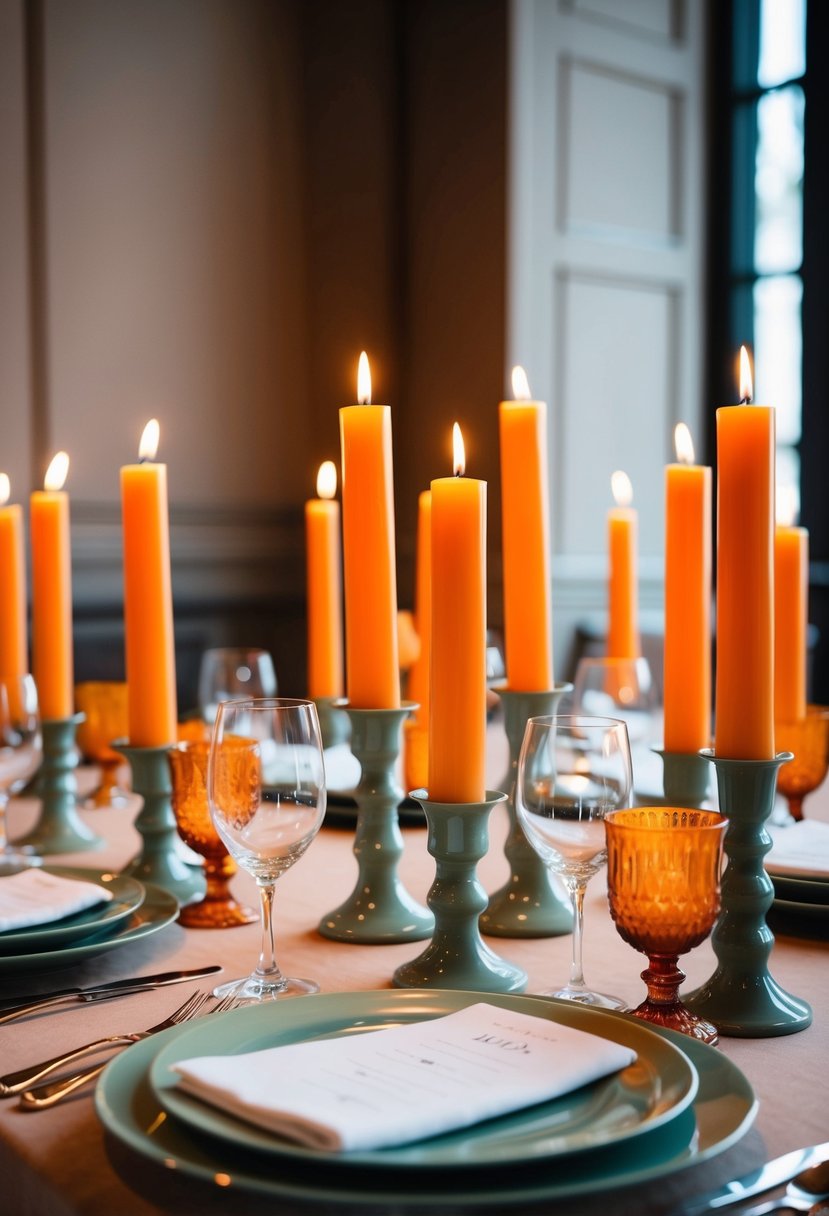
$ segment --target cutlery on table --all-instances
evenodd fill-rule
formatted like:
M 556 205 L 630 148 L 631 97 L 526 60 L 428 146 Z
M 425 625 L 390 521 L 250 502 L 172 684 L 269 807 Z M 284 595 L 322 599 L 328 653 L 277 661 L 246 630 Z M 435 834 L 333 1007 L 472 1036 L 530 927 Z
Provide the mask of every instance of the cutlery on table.
M 221 966 L 217 964 L 194 969 L 173 971 L 150 976 L 122 979 L 84 989 L 74 988 L 63 989 L 49 995 L 17 998 L 18 1003 L 0 1012 L 0 1024 L 50 1007 L 63 1002 L 73 1002 L 88 1003 L 157 988 L 207 976 L 223 970 Z
M 703 1216 L 745 1201 L 789 1182 L 786 1199 L 772 1201 L 741 1213 L 740 1216 L 762 1216 L 762 1213 L 778 1210 L 810 1210 L 810 1205 L 829 1195 L 829 1142 L 796 1150 L 769 1161 L 763 1167 L 741 1178 L 728 1183 L 682 1207 L 680 1216 Z M 796 1208 L 790 1201 L 794 1198 L 804 1201 L 804 1207 Z
M 56 1104 L 87 1082 L 98 1076 L 110 1061 L 106 1060 L 55 1082 L 23 1091 L 20 1096 L 19 1106 L 28 1110 L 46 1109 Z M 210 1010 L 203 1010 L 204 1001 L 208 999 L 208 994 L 193 994 L 202 998 L 193 1009 L 185 1013 L 178 1009 L 165 1021 L 143 1032 L 119 1040 L 131 1043 L 194 1018 L 228 1011 L 238 1005 L 238 998 L 233 994 L 229 994 L 223 998 Z

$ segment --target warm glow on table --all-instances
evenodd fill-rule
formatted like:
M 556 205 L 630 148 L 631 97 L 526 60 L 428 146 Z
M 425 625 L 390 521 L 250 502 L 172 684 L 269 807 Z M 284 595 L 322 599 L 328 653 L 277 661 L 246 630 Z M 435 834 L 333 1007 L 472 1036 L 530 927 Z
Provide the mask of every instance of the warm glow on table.
M 637 512 L 631 507 L 632 491 L 630 480 L 624 472 L 618 471 L 612 475 L 612 488 L 616 505 L 607 512 L 609 564 L 607 656 L 613 658 L 635 658 L 640 656 L 640 644 L 638 624 L 638 558 L 637 549 L 638 519 Z
M 774 672 L 775 722 L 788 723 L 803 720 L 807 711 L 808 556 L 809 540 L 806 528 L 794 526 L 794 510 L 785 508 L 778 511 L 780 521 L 775 528 L 775 577 L 774 617 L 775 623 Z
M 429 797 L 432 801 L 464 803 L 481 802 L 485 795 L 486 669 L 486 482 L 464 477 L 463 445 L 456 423 L 456 476 L 432 480 L 431 549 L 432 624 L 431 647 L 431 693 L 429 727 Z
M 513 370 L 513 391 L 517 399 L 501 402 L 499 407 L 506 684 L 512 691 L 544 691 L 553 687 L 550 533 L 547 442 L 547 408 L 545 402 L 529 400 L 530 390 L 522 367 Z
M 343 696 L 342 594 L 340 518 L 340 507 L 335 498 L 337 479 L 336 465 L 327 460 L 320 467 L 317 482 L 317 498 L 308 500 L 305 505 L 307 572 L 308 668 L 308 695 L 312 698 L 338 698 Z
M 9 504 L 10 485 L 8 476 L 3 472 L 0 476 L 0 678 L 20 676 L 28 671 L 26 572 L 25 568 L 22 507 L 18 504 Z
M 32 572 L 33 650 L 33 672 L 38 692 L 40 712 L 45 720 L 64 720 L 73 714 L 73 651 L 69 497 L 62 488 L 68 471 L 68 458 L 64 452 L 59 452 L 48 467 L 43 490 L 33 492 L 30 499 L 30 525 Z
M 401 704 L 398 654 L 391 414 L 388 406 L 370 405 L 371 389 L 367 361 L 363 352 L 358 392 L 359 405 L 340 408 L 342 463 L 343 535 L 347 686 L 349 704 L 356 709 L 397 708 Z
M 166 746 L 176 741 L 177 711 L 166 464 L 154 463 L 158 438 L 158 424 L 152 419 L 144 433 L 139 451 L 140 463 L 121 467 L 121 482 L 124 564 L 126 671 L 128 687 L 129 739 L 131 746 Z
M 712 496 L 711 468 L 695 465 L 691 438 L 684 424 L 678 424 L 676 440 L 678 463 L 666 467 L 665 630 L 664 655 L 664 747 L 667 752 L 693 753 L 711 744 L 711 640 Z

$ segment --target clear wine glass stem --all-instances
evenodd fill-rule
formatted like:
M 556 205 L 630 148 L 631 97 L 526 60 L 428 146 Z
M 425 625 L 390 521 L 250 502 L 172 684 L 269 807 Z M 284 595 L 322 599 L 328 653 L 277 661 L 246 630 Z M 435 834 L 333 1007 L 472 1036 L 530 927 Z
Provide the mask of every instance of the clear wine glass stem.
M 257 976 L 261 976 L 270 982 L 278 984 L 282 981 L 283 977 L 275 957 L 273 929 L 273 905 L 275 885 L 273 881 L 257 879 L 257 885 L 260 893 L 261 921 L 262 934 L 259 961 L 256 971 Z
M 568 988 L 578 990 L 586 990 L 583 972 L 583 908 L 586 884 L 573 879 L 565 879 L 572 901 L 574 915 L 572 937 L 572 958 Z

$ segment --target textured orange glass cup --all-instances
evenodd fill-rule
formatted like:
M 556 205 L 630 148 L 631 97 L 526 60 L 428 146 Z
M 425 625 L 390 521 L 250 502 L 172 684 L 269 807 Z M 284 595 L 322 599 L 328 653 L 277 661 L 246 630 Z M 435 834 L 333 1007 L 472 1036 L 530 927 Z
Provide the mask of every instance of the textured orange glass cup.
M 709 935 L 720 909 L 720 873 L 726 817 L 711 811 L 658 807 L 642 807 L 609 812 L 606 816 L 608 898 L 612 917 L 623 940 L 649 957 L 649 967 L 641 974 L 649 992 L 645 1001 L 633 1011 L 634 1015 L 709 1043 L 717 1043 L 717 1028 L 691 1012 L 679 1000 L 678 991 L 686 975 L 677 967 L 678 957 L 702 942 Z
M 787 798 L 790 813 L 797 822 L 803 818 L 802 804 L 806 795 L 817 789 L 826 777 L 829 766 L 829 708 L 810 704 L 805 718 L 796 722 L 775 722 L 775 741 L 777 751 L 791 751 L 794 756 L 793 760 L 780 766 L 777 779 L 777 790 Z
M 84 714 L 84 720 L 78 725 L 77 742 L 84 757 L 100 767 L 101 778 L 99 786 L 86 799 L 86 806 L 101 808 L 123 804 L 126 793 L 117 786 L 117 770 L 126 760 L 110 746 L 113 740 L 123 740 L 127 734 L 127 686 L 125 682 L 82 682 L 75 686 L 74 694 L 76 711 Z
M 177 919 L 183 926 L 197 928 L 224 928 L 256 922 L 259 918 L 258 911 L 238 903 L 229 890 L 229 881 L 238 869 L 217 833 L 210 815 L 206 783 L 210 743 L 198 739 L 178 743 L 169 753 L 172 782 L 172 805 L 180 836 L 188 846 L 203 857 L 207 891 L 203 899 L 183 907 Z M 230 780 L 244 784 L 244 769 L 258 763 L 247 741 L 239 739 L 237 764 L 236 749 L 232 749 L 234 759 L 231 766 L 235 771 L 227 774 Z

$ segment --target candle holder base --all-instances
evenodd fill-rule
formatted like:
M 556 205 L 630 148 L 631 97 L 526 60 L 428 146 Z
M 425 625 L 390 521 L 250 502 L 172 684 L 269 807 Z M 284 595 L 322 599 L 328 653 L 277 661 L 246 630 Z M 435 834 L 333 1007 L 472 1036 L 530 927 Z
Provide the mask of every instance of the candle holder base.
M 486 903 L 486 895 L 476 876 L 476 863 L 485 855 L 488 844 L 488 820 L 492 808 L 508 799 L 504 793 L 488 791 L 482 803 L 443 803 L 430 801 L 426 790 L 417 790 L 412 794 L 423 806 L 428 826 L 428 851 L 436 860 L 436 874 L 427 901 L 436 919 L 431 943 L 419 957 L 397 968 L 392 978 L 396 987 L 446 989 L 503 993 L 523 992 L 528 977 L 522 969 L 501 958 L 482 941 L 479 929 L 479 916 Z
M 343 743 L 349 742 L 350 728 L 348 717 L 342 707 L 342 698 L 320 697 L 314 699 L 319 719 L 323 748 L 328 749 Z
M 361 764 L 361 778 L 354 792 L 358 815 L 353 851 L 358 863 L 358 879 L 352 894 L 341 906 L 323 917 L 318 928 L 320 935 L 333 940 L 363 944 L 385 944 L 426 939 L 434 928 L 434 915 L 414 900 L 397 876 L 397 867 L 404 847 L 398 821 L 398 807 L 403 795 L 394 778 L 394 767 L 399 751 L 402 724 L 415 705 L 408 703 L 398 709 L 355 709 L 340 701 L 351 722 L 351 751 Z
M 134 747 L 120 740 L 113 746 L 128 759 L 132 772 L 132 790 L 143 798 L 143 806 L 134 824 L 142 838 L 142 851 L 127 866 L 122 873 L 143 881 L 149 881 L 170 893 L 183 905 L 204 895 L 206 884 L 202 869 L 188 866 L 180 858 L 176 845 L 178 839 L 172 805 L 172 783 L 167 746 Z
M 663 762 L 663 779 L 664 805 L 678 808 L 701 809 L 706 806 L 710 792 L 710 761 L 701 753 L 676 753 L 653 747 L 653 752 L 661 757 Z
M 711 939 L 719 964 L 709 980 L 683 1000 L 686 1007 L 715 1024 L 722 1035 L 737 1037 L 772 1037 L 795 1033 L 810 1026 L 813 1012 L 806 1002 L 786 992 L 769 974 L 767 964 L 775 939 L 764 918 L 773 900 L 773 887 L 762 862 L 772 843 L 764 825 L 773 805 L 778 769 L 791 758 L 791 753 L 780 753 L 769 761 L 719 758 L 708 748 L 700 753 L 715 765 L 721 812 L 730 819 L 723 846 L 728 862 L 722 881 L 721 911 Z
M 529 843 L 518 821 L 514 805 L 515 785 L 519 755 L 527 720 L 531 717 L 554 714 L 562 697 L 573 689 L 571 684 L 562 683 L 547 691 L 525 692 L 512 691 L 502 686 L 495 686 L 504 708 L 504 724 L 510 751 L 510 766 L 502 787 L 509 792 L 505 805 L 510 822 L 504 853 L 510 864 L 510 876 L 505 885 L 489 897 L 488 905 L 479 920 L 481 931 L 487 935 L 515 938 L 551 937 L 570 933 L 574 924 L 571 900 Z
M 105 845 L 103 839 L 89 829 L 77 815 L 77 785 L 75 772 L 78 762 L 78 753 L 74 743 L 77 726 L 85 719 L 80 713 L 64 719 L 46 719 L 42 721 L 43 759 L 38 774 L 37 789 L 43 802 L 40 817 L 34 828 L 22 838 L 13 842 L 16 847 L 31 848 L 40 854 L 58 854 L 97 851 Z

